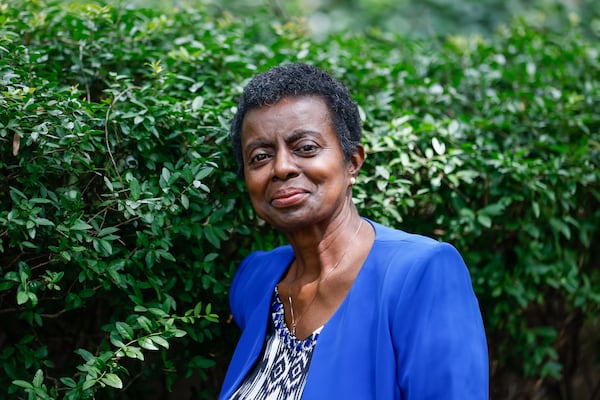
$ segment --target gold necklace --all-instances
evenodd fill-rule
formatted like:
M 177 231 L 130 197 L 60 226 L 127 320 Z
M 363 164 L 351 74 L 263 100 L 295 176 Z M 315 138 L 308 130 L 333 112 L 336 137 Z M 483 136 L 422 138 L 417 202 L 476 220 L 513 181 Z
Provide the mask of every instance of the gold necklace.
M 288 288 L 288 301 L 290 310 L 291 324 L 292 325 L 291 330 L 292 335 L 296 337 L 296 328 L 302 319 L 307 313 L 319 294 L 321 283 L 325 281 L 331 274 L 341 263 L 351 246 L 352 242 L 357 235 L 362 225 L 363 221 L 362 218 L 357 228 L 353 234 L 350 243 L 347 247 L 342 255 L 338 260 L 334 266 L 327 271 L 323 279 L 319 279 L 317 283 L 317 287 L 315 293 L 303 312 L 304 313 L 299 316 L 298 320 L 295 319 L 295 315 L 294 311 L 291 291 L 292 285 Z

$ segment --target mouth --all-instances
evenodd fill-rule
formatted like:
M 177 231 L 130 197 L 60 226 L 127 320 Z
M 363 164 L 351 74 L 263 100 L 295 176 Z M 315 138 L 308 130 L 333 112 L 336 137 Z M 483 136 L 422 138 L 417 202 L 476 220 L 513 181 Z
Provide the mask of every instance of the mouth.
M 271 199 L 271 205 L 276 208 L 282 208 L 294 206 L 299 204 L 309 195 L 306 191 L 298 189 L 289 189 L 285 190 L 280 190 L 274 193 Z

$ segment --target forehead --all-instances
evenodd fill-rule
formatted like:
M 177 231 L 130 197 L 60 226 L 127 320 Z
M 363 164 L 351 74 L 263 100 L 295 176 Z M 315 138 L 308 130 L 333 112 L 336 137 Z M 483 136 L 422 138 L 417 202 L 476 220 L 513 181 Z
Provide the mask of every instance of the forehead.
M 250 134 L 259 131 L 266 133 L 273 133 L 277 132 L 282 133 L 286 131 L 298 129 L 304 129 L 321 130 L 332 127 L 329 108 L 324 100 L 318 96 L 300 96 L 296 97 L 285 97 L 274 104 L 250 109 L 246 114 L 243 120 L 242 127 L 242 141 Z

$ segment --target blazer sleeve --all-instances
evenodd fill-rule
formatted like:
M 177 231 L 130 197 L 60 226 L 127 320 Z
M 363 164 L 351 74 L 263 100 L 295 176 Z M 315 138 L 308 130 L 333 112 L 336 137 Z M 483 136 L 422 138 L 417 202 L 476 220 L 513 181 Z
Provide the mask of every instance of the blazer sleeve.
M 455 400 L 488 400 L 488 378 L 489 372 L 487 346 L 479 305 L 475 296 L 468 271 L 459 253 L 449 244 L 436 242 L 413 262 L 406 277 L 394 315 L 395 346 L 397 353 L 397 379 L 406 400 L 440 399 Z

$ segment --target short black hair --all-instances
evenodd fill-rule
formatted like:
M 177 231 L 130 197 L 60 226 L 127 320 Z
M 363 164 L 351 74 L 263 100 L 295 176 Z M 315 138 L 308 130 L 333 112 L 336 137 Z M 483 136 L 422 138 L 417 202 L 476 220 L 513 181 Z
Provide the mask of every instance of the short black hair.
M 275 104 L 285 97 L 317 96 L 323 99 L 328 107 L 332 118 L 332 123 L 345 159 L 349 161 L 361 139 L 362 131 L 360 116 L 358 107 L 351 97 L 347 88 L 340 82 L 327 73 L 313 66 L 300 63 L 292 63 L 274 67 L 263 73 L 254 76 L 244 90 L 238 104 L 237 111 L 233 119 L 230 132 L 234 154 L 238 163 L 238 175 L 243 178 L 243 160 L 241 144 L 242 124 L 247 113 L 252 109 Z

